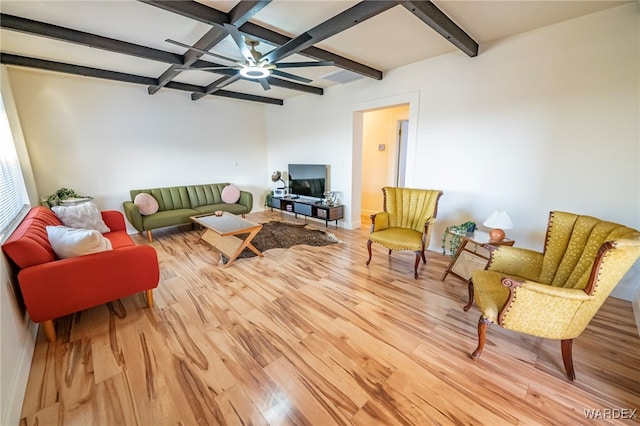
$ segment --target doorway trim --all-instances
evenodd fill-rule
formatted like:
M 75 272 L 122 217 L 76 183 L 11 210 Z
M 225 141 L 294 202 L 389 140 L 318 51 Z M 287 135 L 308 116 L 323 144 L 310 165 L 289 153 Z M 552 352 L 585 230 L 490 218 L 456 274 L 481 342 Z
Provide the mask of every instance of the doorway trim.
M 352 156 L 351 199 L 350 220 L 352 229 L 361 228 L 360 216 L 361 212 L 363 143 L 363 120 L 364 112 L 372 110 L 388 108 L 404 104 L 409 104 L 409 125 L 407 137 L 407 157 L 405 179 L 405 185 L 409 187 L 413 185 L 416 167 L 415 161 L 417 148 L 417 140 L 420 92 L 410 92 L 403 94 L 358 102 L 350 105 L 352 116 Z

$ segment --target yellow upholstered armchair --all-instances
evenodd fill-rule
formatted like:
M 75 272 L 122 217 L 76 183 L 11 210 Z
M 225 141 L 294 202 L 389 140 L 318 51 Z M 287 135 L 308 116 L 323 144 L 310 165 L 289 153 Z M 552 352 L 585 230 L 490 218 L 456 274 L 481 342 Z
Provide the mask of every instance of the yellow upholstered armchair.
M 476 360 L 481 354 L 485 341 L 485 335 L 488 324 L 497 323 L 504 328 L 540 337 L 560 340 L 563 363 L 569 380 L 575 379 L 572 356 L 572 343 L 583 331 L 614 288 L 640 257 L 640 232 L 625 226 L 588 216 L 556 211 L 550 213 L 547 230 L 545 247 L 542 253 L 526 249 L 504 246 L 494 247 L 487 269 L 474 272 L 469 283 L 469 302 L 465 307 L 465 312 L 472 306 L 474 296 L 481 313 L 478 325 L 478 345 L 471 357 Z
M 371 216 L 371 229 L 367 246 L 369 257 L 365 264 L 369 265 L 372 257 L 371 243 L 377 243 L 388 249 L 390 255 L 393 250 L 413 250 L 416 256 L 414 268 L 414 278 L 419 278 L 417 269 L 421 258 L 426 264 L 425 246 L 429 244 L 432 225 L 436 218 L 438 202 L 443 192 L 438 190 L 431 190 L 391 187 L 385 187 L 382 189 L 384 196 L 384 211 Z

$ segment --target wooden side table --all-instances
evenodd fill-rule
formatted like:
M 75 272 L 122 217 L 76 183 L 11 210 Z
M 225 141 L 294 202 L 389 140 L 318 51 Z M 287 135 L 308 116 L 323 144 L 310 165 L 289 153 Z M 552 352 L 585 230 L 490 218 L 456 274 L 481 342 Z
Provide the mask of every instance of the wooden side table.
M 478 270 L 485 269 L 488 263 L 490 257 L 490 253 L 486 246 L 490 245 L 494 246 L 501 245 L 512 246 L 516 241 L 506 238 L 500 242 L 492 242 L 488 233 L 476 230 L 474 233 L 459 233 L 455 231 L 449 231 L 450 234 L 461 236 L 462 241 L 451 261 L 447 269 L 441 278 L 443 282 L 449 273 L 450 274 L 464 281 L 468 281 L 471 277 L 472 272 Z

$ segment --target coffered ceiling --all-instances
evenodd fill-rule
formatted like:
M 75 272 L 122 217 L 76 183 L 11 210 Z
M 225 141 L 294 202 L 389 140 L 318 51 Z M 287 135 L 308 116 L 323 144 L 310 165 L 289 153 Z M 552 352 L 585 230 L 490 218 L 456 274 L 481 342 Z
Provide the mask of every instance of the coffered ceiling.
M 449 52 L 456 52 L 471 61 L 488 42 L 620 5 L 630 1 L 496 1 L 486 0 L 464 1 L 319 1 L 309 0 L 227 1 L 97 0 L 73 1 L 1 0 L 0 35 L 1 62 L 5 64 L 128 82 L 145 86 L 148 93 L 154 95 L 164 90 L 182 90 L 186 100 L 205 102 L 209 96 L 224 97 L 282 105 L 286 98 L 303 94 L 320 97 L 328 87 L 362 78 L 380 80 L 388 70 Z M 268 77 L 259 79 L 239 77 L 239 68 L 247 66 L 248 47 L 242 55 L 239 45 L 247 39 L 257 41 L 258 62 L 266 58 L 277 66 Z M 323 61 L 321 66 L 281 65 Z M 217 67 L 213 70 L 193 70 L 202 67 Z

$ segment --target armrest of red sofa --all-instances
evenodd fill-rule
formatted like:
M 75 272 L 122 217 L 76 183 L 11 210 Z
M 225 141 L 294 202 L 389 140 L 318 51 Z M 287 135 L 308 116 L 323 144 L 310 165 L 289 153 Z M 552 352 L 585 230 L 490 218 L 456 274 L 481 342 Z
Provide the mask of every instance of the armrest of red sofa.
M 159 280 L 159 268 L 156 251 L 151 246 L 138 245 L 109 251 L 45 263 L 23 269 L 19 272 L 18 277 L 24 300 L 31 319 L 35 322 L 50 320 L 127 296 L 152 289 L 157 287 Z
M 108 228 L 110 228 L 111 232 L 118 231 L 125 231 L 126 227 L 124 219 L 124 215 L 119 211 L 115 210 L 106 210 L 101 212 L 102 218 Z

